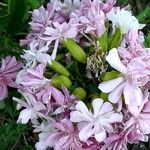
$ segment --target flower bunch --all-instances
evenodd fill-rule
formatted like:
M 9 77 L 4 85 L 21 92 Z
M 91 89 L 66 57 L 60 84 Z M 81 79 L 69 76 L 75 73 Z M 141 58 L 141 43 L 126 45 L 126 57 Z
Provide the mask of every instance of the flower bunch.
M 32 14 L 32 20 L 30 23 L 31 29 L 29 34 L 25 39 L 21 40 L 21 45 L 26 47 L 26 49 L 21 57 L 25 60 L 25 64 L 22 70 L 18 74 L 16 78 L 16 83 L 12 82 L 12 74 L 21 67 L 15 63 L 15 67 L 6 65 L 10 60 L 3 61 L 0 73 L 10 77 L 11 82 L 5 84 L 5 79 L 1 79 L 2 84 L 0 92 L 0 100 L 6 96 L 6 85 L 10 86 L 17 85 L 18 90 L 22 96 L 20 99 L 15 97 L 12 99 L 18 103 L 16 108 L 21 110 L 17 123 L 26 123 L 31 122 L 35 132 L 39 133 L 39 140 L 35 146 L 37 150 L 45 150 L 50 147 L 56 150 L 102 150 L 111 149 L 116 150 L 127 149 L 128 144 L 138 143 L 140 141 L 148 141 L 148 136 L 150 133 L 150 103 L 149 98 L 150 78 L 150 49 L 144 47 L 144 39 L 141 30 L 145 25 L 139 23 L 137 19 L 132 14 L 128 7 L 122 8 L 115 6 L 115 0 L 106 0 L 105 2 L 100 0 L 65 0 L 62 2 L 59 0 L 52 0 L 46 7 L 42 6 L 38 9 L 34 10 Z

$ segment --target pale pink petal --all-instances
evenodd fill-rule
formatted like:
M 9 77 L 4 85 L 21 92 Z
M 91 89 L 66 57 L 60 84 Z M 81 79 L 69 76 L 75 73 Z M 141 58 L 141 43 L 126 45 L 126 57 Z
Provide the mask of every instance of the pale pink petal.
M 37 57 L 37 61 L 43 63 L 47 63 L 51 64 L 52 60 L 50 55 L 48 54 L 40 53 Z
M 102 92 L 107 93 L 111 92 L 112 91 L 119 85 L 124 82 L 124 78 L 122 77 L 118 77 L 118 78 L 104 82 L 100 83 L 98 87 Z
M 92 116 L 92 115 L 89 111 L 86 105 L 81 101 L 79 101 L 76 106 L 76 110 L 82 113 L 86 116 Z
M 86 115 L 78 111 L 74 111 L 70 113 L 70 120 L 73 122 L 87 122 L 92 121 L 92 120 L 88 114 Z
M 140 88 L 135 85 L 133 84 L 135 83 L 131 83 L 128 81 L 127 80 L 125 84 L 124 91 L 125 103 L 128 105 L 133 105 L 133 107 L 136 103 L 137 106 L 140 106 L 143 100 L 143 95 L 140 89 Z
M 103 141 L 105 138 L 106 140 L 106 133 L 107 132 L 103 131 L 99 133 L 95 133 L 95 138 L 99 143 Z
M 93 125 L 89 124 L 82 129 L 81 130 L 79 133 L 79 137 L 81 141 L 85 141 L 90 137 L 92 136 L 94 132 L 93 133 L 92 126 Z
M 57 104 L 62 105 L 63 105 L 65 99 L 63 94 L 62 93 L 62 92 L 51 86 L 50 90 L 51 89 L 52 96 L 55 100 Z
M 121 114 L 117 113 L 113 113 L 108 120 L 109 123 L 122 122 L 123 118 Z
M 116 48 L 114 48 L 111 50 L 110 51 L 107 57 L 106 58 L 106 59 L 110 65 L 118 71 L 124 74 L 128 73 L 127 72 L 127 70 L 126 66 L 124 66 L 120 59 Z
M 34 118 L 33 110 L 31 108 L 27 108 L 23 110 L 22 110 L 19 115 L 19 117 L 17 121 L 19 123 L 26 124 L 33 116 Z
M 100 111 L 101 107 L 103 103 L 103 100 L 99 98 L 95 99 L 94 99 L 92 103 L 94 114 L 95 117 L 97 117 Z
M 124 84 L 125 83 L 121 83 L 117 88 L 116 86 L 116 90 L 115 88 L 109 95 L 108 98 L 110 102 L 115 103 L 117 103 L 120 99 L 121 101 L 121 96 L 123 92 Z
M 103 103 L 103 104 L 99 112 L 100 115 L 103 115 L 107 113 L 112 111 L 113 109 L 113 107 L 111 103 L 110 102 L 107 102 Z
M 6 98 L 8 94 L 8 92 L 7 85 L 4 83 L 0 81 L 0 100 L 2 100 Z

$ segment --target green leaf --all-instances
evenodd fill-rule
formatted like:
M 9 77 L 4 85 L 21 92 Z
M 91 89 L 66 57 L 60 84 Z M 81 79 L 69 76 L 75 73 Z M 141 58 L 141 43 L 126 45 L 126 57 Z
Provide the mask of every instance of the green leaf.
M 7 149 L 11 149 L 18 140 L 18 143 L 23 133 L 27 132 L 28 128 L 27 125 L 19 124 L 18 124 L 11 122 L 11 123 L 3 125 L 2 127 L 1 125 L 0 132 L 0 147 L 2 150 Z M 15 150 L 15 147 L 14 148 Z
M 106 101 L 108 100 L 108 95 L 110 94 L 101 92 L 100 97 L 101 98 Z
M 30 5 L 32 9 L 33 8 L 34 9 L 39 7 L 41 3 L 40 4 L 40 0 L 27 0 L 27 1 L 29 5 L 29 7 Z
M 147 21 L 145 20 L 150 17 L 150 7 L 148 5 L 144 10 L 140 12 L 138 16 L 136 18 L 141 22 Z
M 1 16 L 0 19 L 0 31 L 2 31 L 7 27 L 9 19 L 9 16 L 7 15 L 3 16 Z
M 102 36 L 98 37 L 98 39 L 97 39 L 99 43 L 100 49 L 104 52 L 106 52 L 108 48 L 108 43 L 107 39 L 108 41 L 107 35 L 108 37 L 108 28 L 109 24 L 106 24 L 106 30 Z
M 118 46 L 119 46 L 122 39 L 122 34 L 120 29 L 118 28 L 117 27 L 115 34 L 114 35 L 110 37 L 109 45 L 108 46 L 108 50 L 111 50 L 113 48 L 118 48 Z
M 0 101 L 0 109 L 4 109 L 5 108 L 5 104 L 4 101 Z
M 34 150 L 32 149 L 34 148 L 29 145 L 28 145 L 22 148 L 24 149 L 21 150 Z
M 145 35 L 145 39 L 144 43 L 145 47 L 149 48 L 150 46 L 150 31 L 147 35 L 146 37 Z
M 9 17 L 10 17 L 7 28 L 7 32 L 11 34 L 15 34 L 17 33 L 23 28 L 24 24 L 23 25 L 25 17 L 25 16 L 27 9 L 26 0 L 9 0 L 8 5 Z
M 79 70 L 79 66 L 77 62 L 76 61 L 72 61 L 67 67 L 70 73 L 71 71 L 71 74 L 76 75 L 80 73 Z

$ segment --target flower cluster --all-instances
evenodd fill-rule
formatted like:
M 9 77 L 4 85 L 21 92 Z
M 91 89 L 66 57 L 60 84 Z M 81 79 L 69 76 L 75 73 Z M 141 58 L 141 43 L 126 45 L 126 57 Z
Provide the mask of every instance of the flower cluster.
M 52 0 L 46 7 L 42 6 L 38 9 L 34 10 L 32 14 L 32 20 L 30 23 L 31 29 L 29 35 L 23 40 L 21 40 L 21 45 L 26 46 L 26 49 L 21 57 L 25 60 L 25 64 L 22 70 L 16 75 L 16 71 L 22 66 L 16 62 L 15 58 L 8 57 L 2 61 L 2 65 L 0 71 L 0 81 L 2 84 L 0 88 L 0 100 L 7 96 L 7 86 L 13 87 L 17 87 L 22 96 L 20 99 L 15 97 L 13 99 L 17 104 L 17 109 L 21 111 L 17 122 L 25 124 L 29 122 L 33 125 L 34 131 L 39 133 L 39 140 L 35 146 L 37 150 L 45 150 L 49 147 L 55 150 L 104 150 L 109 149 L 118 150 L 127 149 L 128 143 L 133 144 L 142 141 L 148 141 L 148 136 L 150 133 L 150 103 L 149 98 L 150 78 L 150 49 L 144 47 L 144 42 L 143 33 L 140 31 L 145 25 L 139 23 L 128 8 L 115 7 L 115 0 L 106 0 L 105 2 L 100 0 L 64 0 L 63 4 L 61 0 Z M 16 84 L 14 81 L 16 76 Z

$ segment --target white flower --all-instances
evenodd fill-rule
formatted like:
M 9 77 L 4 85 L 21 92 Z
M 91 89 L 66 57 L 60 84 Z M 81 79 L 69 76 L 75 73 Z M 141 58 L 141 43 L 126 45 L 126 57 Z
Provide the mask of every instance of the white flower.
M 113 27 L 115 27 L 120 28 L 123 34 L 127 33 L 130 29 L 139 30 L 137 29 L 141 29 L 146 25 L 142 24 L 139 24 L 139 22 L 134 15 L 133 17 L 131 12 L 124 9 L 116 8 L 115 8 L 113 9 L 106 15 L 109 20 L 112 21 Z
M 116 113 L 114 112 L 112 104 L 109 102 L 103 102 L 103 100 L 99 98 L 98 98 L 94 100 L 93 100 L 92 104 L 93 108 L 93 113 L 90 111 L 88 109 L 85 104 L 81 101 L 78 102 L 76 106 L 76 111 L 71 112 L 71 116 L 70 120 L 73 122 L 77 122 L 79 130 L 80 130 L 79 135 L 80 140 L 85 141 L 90 137 L 94 135 L 95 139 L 99 142 L 103 141 L 106 137 L 106 132 L 110 133 L 113 132 L 113 128 L 111 124 L 117 122 L 121 122 L 122 120 L 122 116 L 118 113 Z

